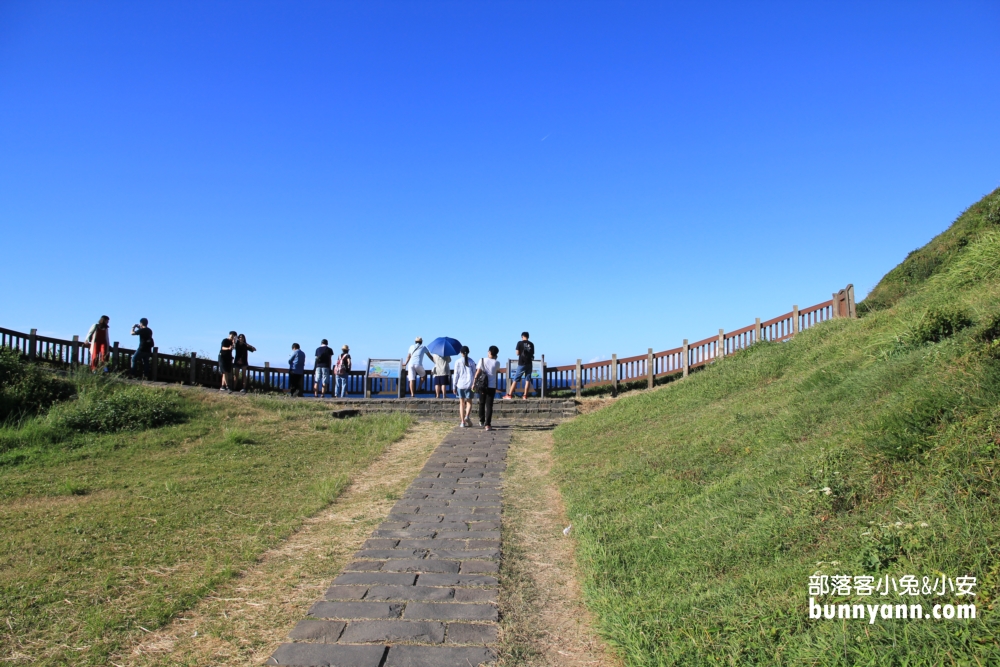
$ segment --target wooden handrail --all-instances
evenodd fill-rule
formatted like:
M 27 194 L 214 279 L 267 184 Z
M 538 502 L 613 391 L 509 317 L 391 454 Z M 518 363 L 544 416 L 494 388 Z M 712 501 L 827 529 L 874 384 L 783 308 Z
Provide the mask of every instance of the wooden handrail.
M 728 332 L 724 332 L 672 349 L 626 357 L 557 366 L 544 366 L 543 389 L 575 389 L 578 395 L 582 388 L 611 385 L 614 392 L 620 383 L 645 381 L 652 387 L 653 379 L 685 374 L 687 369 L 699 368 L 762 341 L 781 342 L 788 340 L 797 333 L 830 319 L 856 316 L 853 284 L 832 294 L 832 299 Z M 86 365 L 90 362 L 90 347 L 83 341 L 66 340 L 16 331 L 0 327 L 0 347 L 15 348 L 30 359 L 67 366 Z M 168 382 L 189 383 L 195 378 L 198 385 L 219 387 L 221 378 L 217 360 L 156 353 L 156 378 Z M 247 375 L 253 387 L 271 390 L 287 389 L 290 369 L 266 366 L 247 366 Z M 125 370 L 135 350 L 121 347 L 115 342 L 113 349 L 112 370 Z M 365 393 L 366 370 L 353 370 L 348 373 L 350 393 Z M 397 380 L 373 379 L 382 389 L 382 393 L 394 393 Z M 506 383 L 506 368 L 499 369 L 501 390 Z M 314 369 L 305 369 L 310 388 Z M 689 358 L 684 359 L 685 349 Z

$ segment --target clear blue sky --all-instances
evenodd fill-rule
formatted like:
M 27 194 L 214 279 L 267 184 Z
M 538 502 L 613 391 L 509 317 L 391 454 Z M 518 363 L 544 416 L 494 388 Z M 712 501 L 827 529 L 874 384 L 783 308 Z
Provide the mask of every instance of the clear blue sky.
M 837 2 L 366 2 L 362 3 L 0 2 L 0 227 L 3 249 L 0 327 L 82 336 L 101 313 L 111 315 L 113 339 L 128 343 L 128 326 L 146 315 L 162 352 L 179 346 L 216 355 L 220 338 L 235 328 L 260 348 L 251 363 L 283 363 L 293 340 L 311 352 L 321 338 L 351 345 L 355 358 L 401 356 L 415 335 L 458 337 L 480 355 L 492 343 L 508 352 L 525 328 L 551 363 L 664 349 L 824 299 L 850 281 L 863 296 L 883 274 L 1000 182 L 1000 2 Z

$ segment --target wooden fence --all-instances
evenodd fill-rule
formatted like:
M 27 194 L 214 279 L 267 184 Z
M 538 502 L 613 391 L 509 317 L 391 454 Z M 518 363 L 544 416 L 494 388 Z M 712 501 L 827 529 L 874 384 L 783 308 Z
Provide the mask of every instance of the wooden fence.
M 718 334 L 692 343 L 685 339 L 682 346 L 661 352 L 649 348 L 645 354 L 622 358 L 612 355 L 609 360 L 558 366 L 548 366 L 540 359 L 542 379 L 534 381 L 535 390 L 542 396 L 553 391 L 573 391 L 578 397 L 585 388 L 609 387 L 615 394 L 621 385 L 635 386 L 644 382 L 651 389 L 657 380 L 673 376 L 683 377 L 721 357 L 731 355 L 760 341 L 780 342 L 829 319 L 856 316 L 853 285 L 848 285 L 829 300 L 803 309 L 793 306 L 792 311 L 763 322 L 758 318 L 754 324 L 727 333 L 720 329 Z M 39 336 L 34 328 L 28 334 L 0 328 L 0 346 L 15 349 L 30 360 L 64 368 L 90 365 L 90 347 L 77 336 L 67 340 Z M 151 361 L 152 380 L 218 388 L 222 383 L 217 361 L 199 358 L 193 352 L 188 356 L 162 354 L 154 346 Z M 366 371 L 352 371 L 348 377 L 348 393 L 370 397 L 403 396 L 405 380 L 374 378 L 367 382 Z M 248 371 L 250 389 L 260 391 L 287 391 L 289 386 L 289 369 L 272 367 L 266 361 L 264 366 L 249 366 Z M 125 372 L 130 369 L 133 351 L 113 342 L 107 367 L 112 371 Z M 428 376 L 418 381 L 417 389 L 420 394 L 434 393 Z M 304 389 L 307 394 L 313 392 L 313 374 L 306 372 Z M 501 368 L 498 380 L 498 391 L 506 390 L 506 369 Z

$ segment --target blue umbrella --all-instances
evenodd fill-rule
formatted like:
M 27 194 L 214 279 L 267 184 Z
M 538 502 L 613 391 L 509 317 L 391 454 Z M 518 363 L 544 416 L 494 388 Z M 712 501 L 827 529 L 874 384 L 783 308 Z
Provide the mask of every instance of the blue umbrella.
M 461 342 L 453 338 L 445 337 L 439 337 L 430 342 L 426 347 L 430 353 L 440 356 L 455 356 L 459 354 L 462 346 Z

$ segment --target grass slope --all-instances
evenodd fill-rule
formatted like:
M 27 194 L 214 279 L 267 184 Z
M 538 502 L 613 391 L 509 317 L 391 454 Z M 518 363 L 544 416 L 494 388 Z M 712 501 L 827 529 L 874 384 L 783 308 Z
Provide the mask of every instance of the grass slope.
M 13 664 L 52 665 L 105 665 L 109 656 L 159 626 L 247 566 L 339 494 L 351 477 L 402 435 L 411 421 L 402 415 L 373 416 L 344 421 L 331 420 L 327 407 L 310 402 L 268 398 L 219 396 L 209 393 L 125 386 L 93 399 L 85 390 L 77 400 L 59 404 L 46 413 L 0 431 L 0 658 Z M 96 433 L 124 412 L 119 396 L 138 398 L 137 389 L 150 395 L 145 405 L 154 407 L 164 401 L 182 422 L 145 430 Z
M 1000 590 L 1000 465 L 1000 190 L 969 209 L 952 227 L 887 275 L 866 301 L 862 320 L 833 320 L 782 344 L 760 344 L 671 386 L 621 399 L 610 407 L 557 428 L 557 475 L 573 521 L 588 602 L 600 617 L 602 630 L 629 664 L 640 665 L 977 665 L 1000 664 L 997 599 Z M 808 577 L 816 573 L 856 575 L 977 576 L 979 618 L 971 621 L 809 620 L 807 609 Z M 874 602 L 960 602 L 962 598 L 925 596 L 904 600 L 891 596 Z M 851 597 L 852 604 L 874 600 Z

